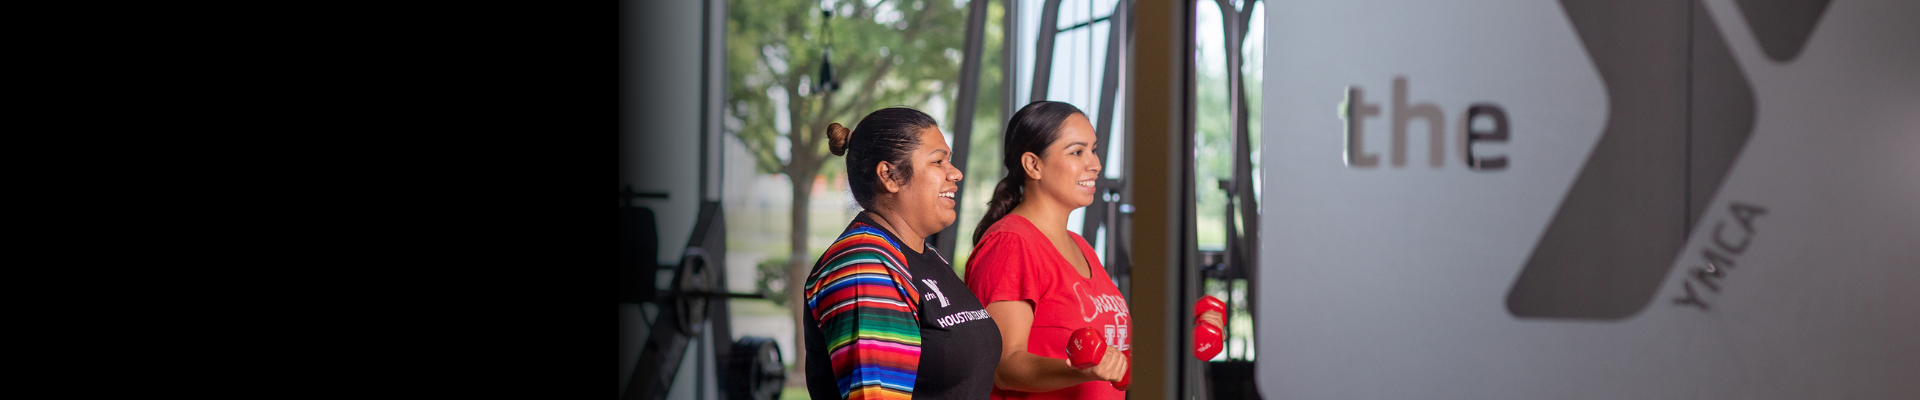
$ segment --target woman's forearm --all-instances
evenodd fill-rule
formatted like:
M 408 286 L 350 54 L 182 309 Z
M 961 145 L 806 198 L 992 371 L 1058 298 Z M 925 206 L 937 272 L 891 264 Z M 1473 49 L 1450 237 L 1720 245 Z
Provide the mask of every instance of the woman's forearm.
M 1030 392 L 1047 392 L 1095 380 L 1096 378 L 1070 366 L 1066 360 L 1040 356 L 1023 350 L 1019 350 L 1003 354 L 995 374 L 995 385 L 1003 389 Z
M 1032 305 L 1024 301 L 996 301 L 987 305 L 986 309 L 996 322 L 1002 333 L 1002 357 L 995 370 L 994 379 L 995 385 L 1002 389 L 1029 392 L 1046 392 L 1098 380 L 1119 380 L 1124 376 L 1129 362 L 1114 349 L 1109 348 L 1099 364 L 1085 370 L 1073 368 L 1067 360 L 1040 356 L 1026 350 L 1033 318 Z

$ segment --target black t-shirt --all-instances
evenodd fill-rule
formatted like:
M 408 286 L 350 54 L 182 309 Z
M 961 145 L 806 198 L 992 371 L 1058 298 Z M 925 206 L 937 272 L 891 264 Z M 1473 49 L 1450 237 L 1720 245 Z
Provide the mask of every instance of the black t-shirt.
M 920 340 L 918 366 L 913 382 L 913 397 L 927 399 L 987 399 L 993 386 L 993 374 L 1000 358 L 1002 342 L 997 324 L 987 316 L 983 306 L 953 270 L 949 261 L 942 258 L 932 246 L 924 246 L 926 251 L 916 252 L 900 243 L 896 236 L 873 221 L 868 213 L 861 213 L 847 229 L 848 234 L 867 227 L 880 231 L 906 261 L 906 269 L 919 296 L 915 300 Z M 804 329 L 808 388 L 812 399 L 840 399 L 840 390 L 831 366 L 826 341 L 813 311 L 805 313 Z M 835 254 L 824 254 L 809 276 L 819 275 L 824 262 Z M 849 239 L 844 233 L 841 242 Z

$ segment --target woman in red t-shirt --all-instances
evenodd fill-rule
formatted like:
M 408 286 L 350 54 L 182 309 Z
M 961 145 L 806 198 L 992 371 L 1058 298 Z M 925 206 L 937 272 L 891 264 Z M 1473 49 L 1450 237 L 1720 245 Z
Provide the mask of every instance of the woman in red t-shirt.
M 1102 168 L 1094 128 L 1080 110 L 1066 103 L 1044 101 L 1032 103 L 1012 115 L 1002 148 L 1007 176 L 997 184 L 987 212 L 975 234 L 975 248 L 967 264 L 966 282 L 998 325 L 1002 338 L 1002 354 L 995 372 L 993 398 L 1123 399 L 1125 394 L 1111 385 L 1126 376 L 1130 360 L 1120 352 L 1131 348 L 1130 316 L 1126 302 L 1085 239 L 1067 230 L 1068 213 L 1092 203 Z M 1085 369 L 1074 369 L 1067 359 L 1066 346 L 1070 332 L 1089 327 L 1104 334 L 1108 351 L 1099 364 Z

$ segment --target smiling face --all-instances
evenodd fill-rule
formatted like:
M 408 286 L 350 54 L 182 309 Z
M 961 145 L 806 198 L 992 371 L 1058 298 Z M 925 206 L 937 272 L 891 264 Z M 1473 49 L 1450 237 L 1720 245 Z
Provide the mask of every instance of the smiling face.
M 1048 145 L 1043 156 L 1032 153 L 1023 154 L 1023 164 L 1028 174 L 1027 199 L 1044 198 L 1070 208 L 1079 208 L 1092 204 L 1096 190 L 1095 183 L 1101 175 L 1102 168 L 1098 145 L 1093 127 L 1085 116 L 1075 112 L 1064 121 L 1054 142 Z
M 880 202 L 888 208 L 887 212 L 897 215 L 906 221 L 910 226 L 897 228 L 910 229 L 923 236 L 937 232 L 951 224 L 957 219 L 954 196 L 964 174 L 950 164 L 951 152 L 943 135 L 937 128 L 931 127 L 919 131 L 919 146 L 911 154 L 912 175 L 896 181 L 884 180 L 890 171 L 880 171 L 884 188 Z M 883 165 L 880 169 L 893 170 L 889 165 Z

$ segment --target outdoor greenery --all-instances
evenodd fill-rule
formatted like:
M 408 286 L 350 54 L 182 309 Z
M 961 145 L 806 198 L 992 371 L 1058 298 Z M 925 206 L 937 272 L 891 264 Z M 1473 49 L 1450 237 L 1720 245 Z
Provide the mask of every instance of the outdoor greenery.
M 1200 3 L 1196 9 L 1202 27 L 1197 33 L 1200 37 L 1196 57 L 1196 178 L 1197 238 L 1201 249 L 1221 249 L 1226 240 L 1225 208 L 1228 204 L 1226 192 L 1219 187 L 1218 181 L 1232 178 L 1233 144 L 1230 138 L 1231 115 L 1228 98 L 1230 94 L 1223 34 L 1220 25 L 1223 18 L 1219 9 L 1209 1 Z M 1262 47 L 1253 42 L 1263 31 L 1251 31 L 1251 35 L 1244 49 L 1239 50 L 1244 56 L 1244 73 L 1249 114 L 1248 123 L 1253 148 L 1252 161 L 1255 172 L 1259 169 L 1261 128 Z M 1256 14 L 1265 10 L 1255 9 Z
M 769 258 L 756 264 L 756 291 L 767 295 L 768 300 L 779 306 L 787 306 L 789 302 L 786 283 L 789 276 L 788 268 L 790 263 L 787 258 Z

